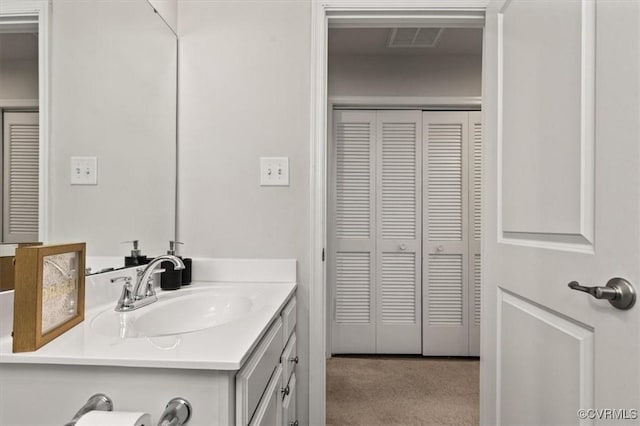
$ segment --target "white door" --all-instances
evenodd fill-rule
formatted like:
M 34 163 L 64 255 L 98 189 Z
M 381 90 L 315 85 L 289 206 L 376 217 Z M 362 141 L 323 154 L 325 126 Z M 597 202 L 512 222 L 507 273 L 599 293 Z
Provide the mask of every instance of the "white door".
M 336 111 L 334 115 L 332 174 L 330 227 L 333 238 L 329 253 L 329 270 L 334 302 L 332 321 L 332 353 L 421 353 L 421 220 L 420 178 L 421 174 L 421 111 Z
M 423 112 L 423 254 L 423 355 L 436 356 L 479 356 L 480 292 L 480 254 L 481 144 L 481 113 L 461 111 L 439 112 Z
M 3 192 L 2 199 L 3 231 L 2 242 L 9 243 L 38 242 L 39 183 L 39 115 L 35 112 L 8 112 L 3 114 L 4 127 L 3 152 Z
M 469 113 L 469 165 L 468 170 L 470 175 L 468 180 L 469 184 L 469 206 L 467 218 L 469 222 L 468 243 L 469 250 L 467 263 L 469 272 L 469 300 L 468 309 L 469 325 L 468 330 L 469 356 L 480 356 L 481 299 L 482 282 L 481 277 L 481 251 L 482 225 L 481 221 L 482 213 L 482 113 L 477 111 Z
M 469 247 L 468 242 L 468 229 L 469 223 L 465 214 L 468 210 L 468 149 L 469 129 L 467 112 L 424 112 L 423 117 L 423 139 L 424 163 L 423 188 L 425 211 L 423 217 L 424 286 L 423 355 L 468 356 L 468 339 L 469 321 L 467 308 L 469 296 L 467 267 Z
M 487 13 L 483 91 L 484 119 L 484 190 L 482 362 L 481 373 L 481 424 L 560 425 L 606 423 L 613 419 L 637 418 L 640 398 L 640 304 L 629 310 L 618 310 L 607 302 L 567 287 L 572 280 L 586 286 L 603 286 L 613 277 L 623 277 L 636 287 L 640 286 L 640 65 L 640 1 L 534 0 L 493 1 Z
M 330 194 L 332 210 L 329 215 L 331 235 L 331 244 L 329 248 L 329 280 L 331 284 L 333 301 L 332 328 L 332 353 L 376 353 L 375 309 L 375 171 L 376 111 L 335 111 L 334 116 L 334 125 L 331 173 L 333 177 Z
M 377 313 L 376 354 L 419 354 L 421 350 L 422 308 L 421 285 L 421 155 L 421 111 L 377 111 L 377 118 L 377 228 Z

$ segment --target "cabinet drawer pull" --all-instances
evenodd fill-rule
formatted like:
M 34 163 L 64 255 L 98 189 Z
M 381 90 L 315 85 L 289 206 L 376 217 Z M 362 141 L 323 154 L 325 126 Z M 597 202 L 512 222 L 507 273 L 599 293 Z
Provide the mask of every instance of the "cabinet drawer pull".
M 290 394 L 290 388 L 288 384 L 286 387 L 281 389 L 281 392 L 286 396 Z
M 293 357 L 290 357 L 289 360 L 291 362 L 297 364 L 299 363 L 299 357 L 297 356 Z

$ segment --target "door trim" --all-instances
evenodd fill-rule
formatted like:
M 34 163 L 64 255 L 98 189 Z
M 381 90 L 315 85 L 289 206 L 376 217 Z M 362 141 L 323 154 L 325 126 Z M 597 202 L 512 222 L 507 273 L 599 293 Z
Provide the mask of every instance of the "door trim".
M 310 264 L 309 289 L 309 386 L 309 424 L 318 425 L 325 423 L 326 394 L 325 369 L 327 310 L 325 263 L 322 254 L 327 242 L 326 212 L 327 208 L 327 133 L 328 129 L 327 62 L 328 28 L 339 20 L 350 27 L 388 24 L 401 25 L 416 25 L 418 20 L 421 25 L 442 25 L 468 27 L 471 22 L 478 27 L 483 27 L 487 0 L 461 0 L 453 7 L 451 1 L 443 0 L 402 1 L 398 0 L 369 1 L 357 0 L 327 0 L 312 3 L 311 18 L 310 127 L 310 210 L 309 247 Z M 483 75 L 487 65 L 483 64 Z M 483 76 L 483 87 L 486 80 Z
M 370 109 L 391 110 L 395 109 L 410 110 L 435 111 L 447 110 L 454 111 L 477 111 L 481 110 L 481 97 L 404 97 L 356 96 L 333 96 L 328 98 L 329 108 L 328 114 L 337 109 Z
M 39 105 L 38 99 L 0 99 L 0 108 L 5 109 L 38 109 Z

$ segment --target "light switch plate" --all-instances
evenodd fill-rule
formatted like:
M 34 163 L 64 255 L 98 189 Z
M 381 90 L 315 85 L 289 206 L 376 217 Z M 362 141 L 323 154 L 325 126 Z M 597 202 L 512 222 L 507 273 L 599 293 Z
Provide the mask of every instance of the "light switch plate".
M 260 157 L 260 186 L 289 186 L 289 157 Z
M 71 171 L 70 169 L 71 174 L 70 183 L 73 185 L 97 185 L 97 157 L 71 157 L 71 163 L 70 161 Z

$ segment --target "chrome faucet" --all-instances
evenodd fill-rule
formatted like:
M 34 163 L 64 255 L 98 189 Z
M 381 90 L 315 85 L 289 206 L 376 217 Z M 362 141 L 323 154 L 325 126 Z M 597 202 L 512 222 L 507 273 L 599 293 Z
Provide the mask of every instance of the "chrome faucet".
M 183 262 L 178 256 L 166 254 L 157 257 L 148 263 L 142 271 L 138 270 L 138 277 L 135 286 L 131 289 L 131 279 L 128 277 L 119 277 L 111 279 L 111 283 L 121 280 L 125 281 L 121 295 L 116 306 L 115 311 L 122 312 L 132 311 L 157 301 L 157 297 L 155 291 L 152 276 L 156 273 L 165 272 L 161 269 L 157 270 L 155 268 L 165 261 L 171 261 L 174 265 L 174 269 L 179 270 L 186 268 Z M 142 287 L 144 287 L 144 293 L 140 295 Z

